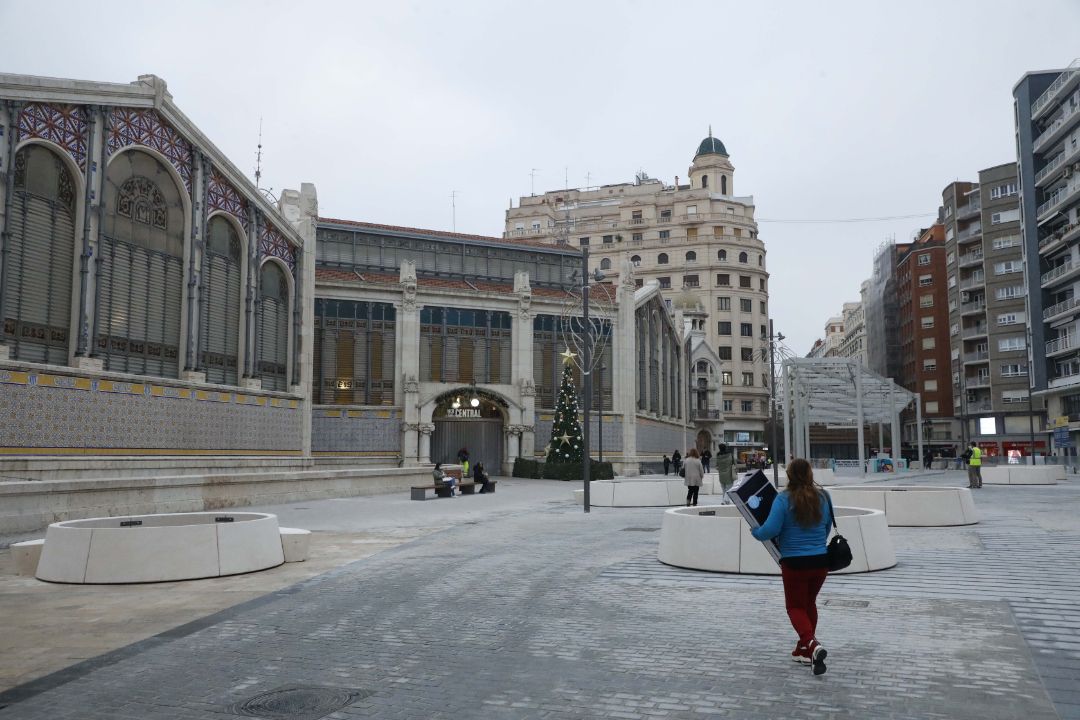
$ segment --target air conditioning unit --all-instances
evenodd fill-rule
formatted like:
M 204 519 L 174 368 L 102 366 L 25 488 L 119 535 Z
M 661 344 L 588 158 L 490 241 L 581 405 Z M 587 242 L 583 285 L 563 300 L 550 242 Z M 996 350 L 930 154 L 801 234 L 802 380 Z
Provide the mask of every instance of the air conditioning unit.
M 1071 177 L 1074 171 L 1074 167 L 1073 166 L 1069 166 L 1064 169 L 1064 177 L 1067 178 Z

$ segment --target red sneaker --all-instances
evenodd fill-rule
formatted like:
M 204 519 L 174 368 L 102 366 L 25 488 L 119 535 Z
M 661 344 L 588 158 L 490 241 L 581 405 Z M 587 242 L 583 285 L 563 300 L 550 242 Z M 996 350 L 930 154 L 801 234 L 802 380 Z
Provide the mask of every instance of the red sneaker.
M 825 660 L 828 654 L 825 648 L 815 639 L 810 643 L 809 652 L 813 667 L 813 675 L 820 675 L 826 672 Z
M 795 648 L 791 653 L 792 661 L 802 664 L 810 664 L 812 660 L 809 649 L 805 646 L 801 644 L 797 644 Z

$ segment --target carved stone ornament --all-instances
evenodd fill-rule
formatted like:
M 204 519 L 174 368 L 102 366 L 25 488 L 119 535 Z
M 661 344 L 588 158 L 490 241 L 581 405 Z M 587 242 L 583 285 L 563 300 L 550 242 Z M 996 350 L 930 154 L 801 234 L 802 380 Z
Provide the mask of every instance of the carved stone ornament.
M 536 389 L 533 380 L 528 378 L 523 378 L 520 382 L 520 393 L 522 397 L 536 397 Z
M 426 435 L 431 435 L 435 429 L 435 425 L 432 423 L 422 423 L 418 425 L 419 433 Z
M 519 316 L 523 319 L 529 319 L 531 312 L 531 295 L 523 294 L 519 296 L 519 305 L 518 310 Z
M 404 379 L 404 393 L 419 393 L 419 384 L 415 376 L 411 375 L 407 375 Z
M 411 312 L 415 312 L 417 308 L 417 284 L 414 282 L 403 282 L 401 284 L 403 295 L 402 307 L 404 311 Z
M 416 423 L 407 423 L 402 423 L 401 428 L 403 432 L 420 432 L 420 424 Z

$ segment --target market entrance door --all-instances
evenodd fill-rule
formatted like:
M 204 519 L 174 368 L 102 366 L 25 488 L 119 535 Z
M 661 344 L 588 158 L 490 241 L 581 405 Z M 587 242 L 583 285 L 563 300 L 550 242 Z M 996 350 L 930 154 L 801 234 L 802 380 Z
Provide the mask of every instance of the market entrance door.
M 435 427 L 432 439 L 431 461 L 436 462 L 456 464 L 459 449 L 467 448 L 471 467 L 475 467 L 477 462 L 482 462 L 490 475 L 500 474 L 502 470 L 504 443 L 504 417 L 501 408 L 493 401 L 477 395 L 462 394 L 449 397 L 439 404 L 434 411 L 432 420 Z

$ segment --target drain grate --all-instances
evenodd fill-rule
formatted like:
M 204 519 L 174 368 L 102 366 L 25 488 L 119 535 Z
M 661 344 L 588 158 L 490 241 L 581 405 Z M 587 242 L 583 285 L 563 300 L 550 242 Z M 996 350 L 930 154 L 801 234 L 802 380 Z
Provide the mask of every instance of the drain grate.
M 318 686 L 287 686 L 263 693 L 228 708 L 229 712 L 239 715 L 267 720 L 318 720 L 361 699 L 372 695 L 374 691 Z
M 827 599 L 824 604 L 828 606 L 835 607 L 861 608 L 865 608 L 869 606 L 869 601 L 860 600 Z
M 655 527 L 630 527 L 626 528 L 623 528 L 622 531 L 631 532 L 654 532 L 659 530 L 661 528 Z

